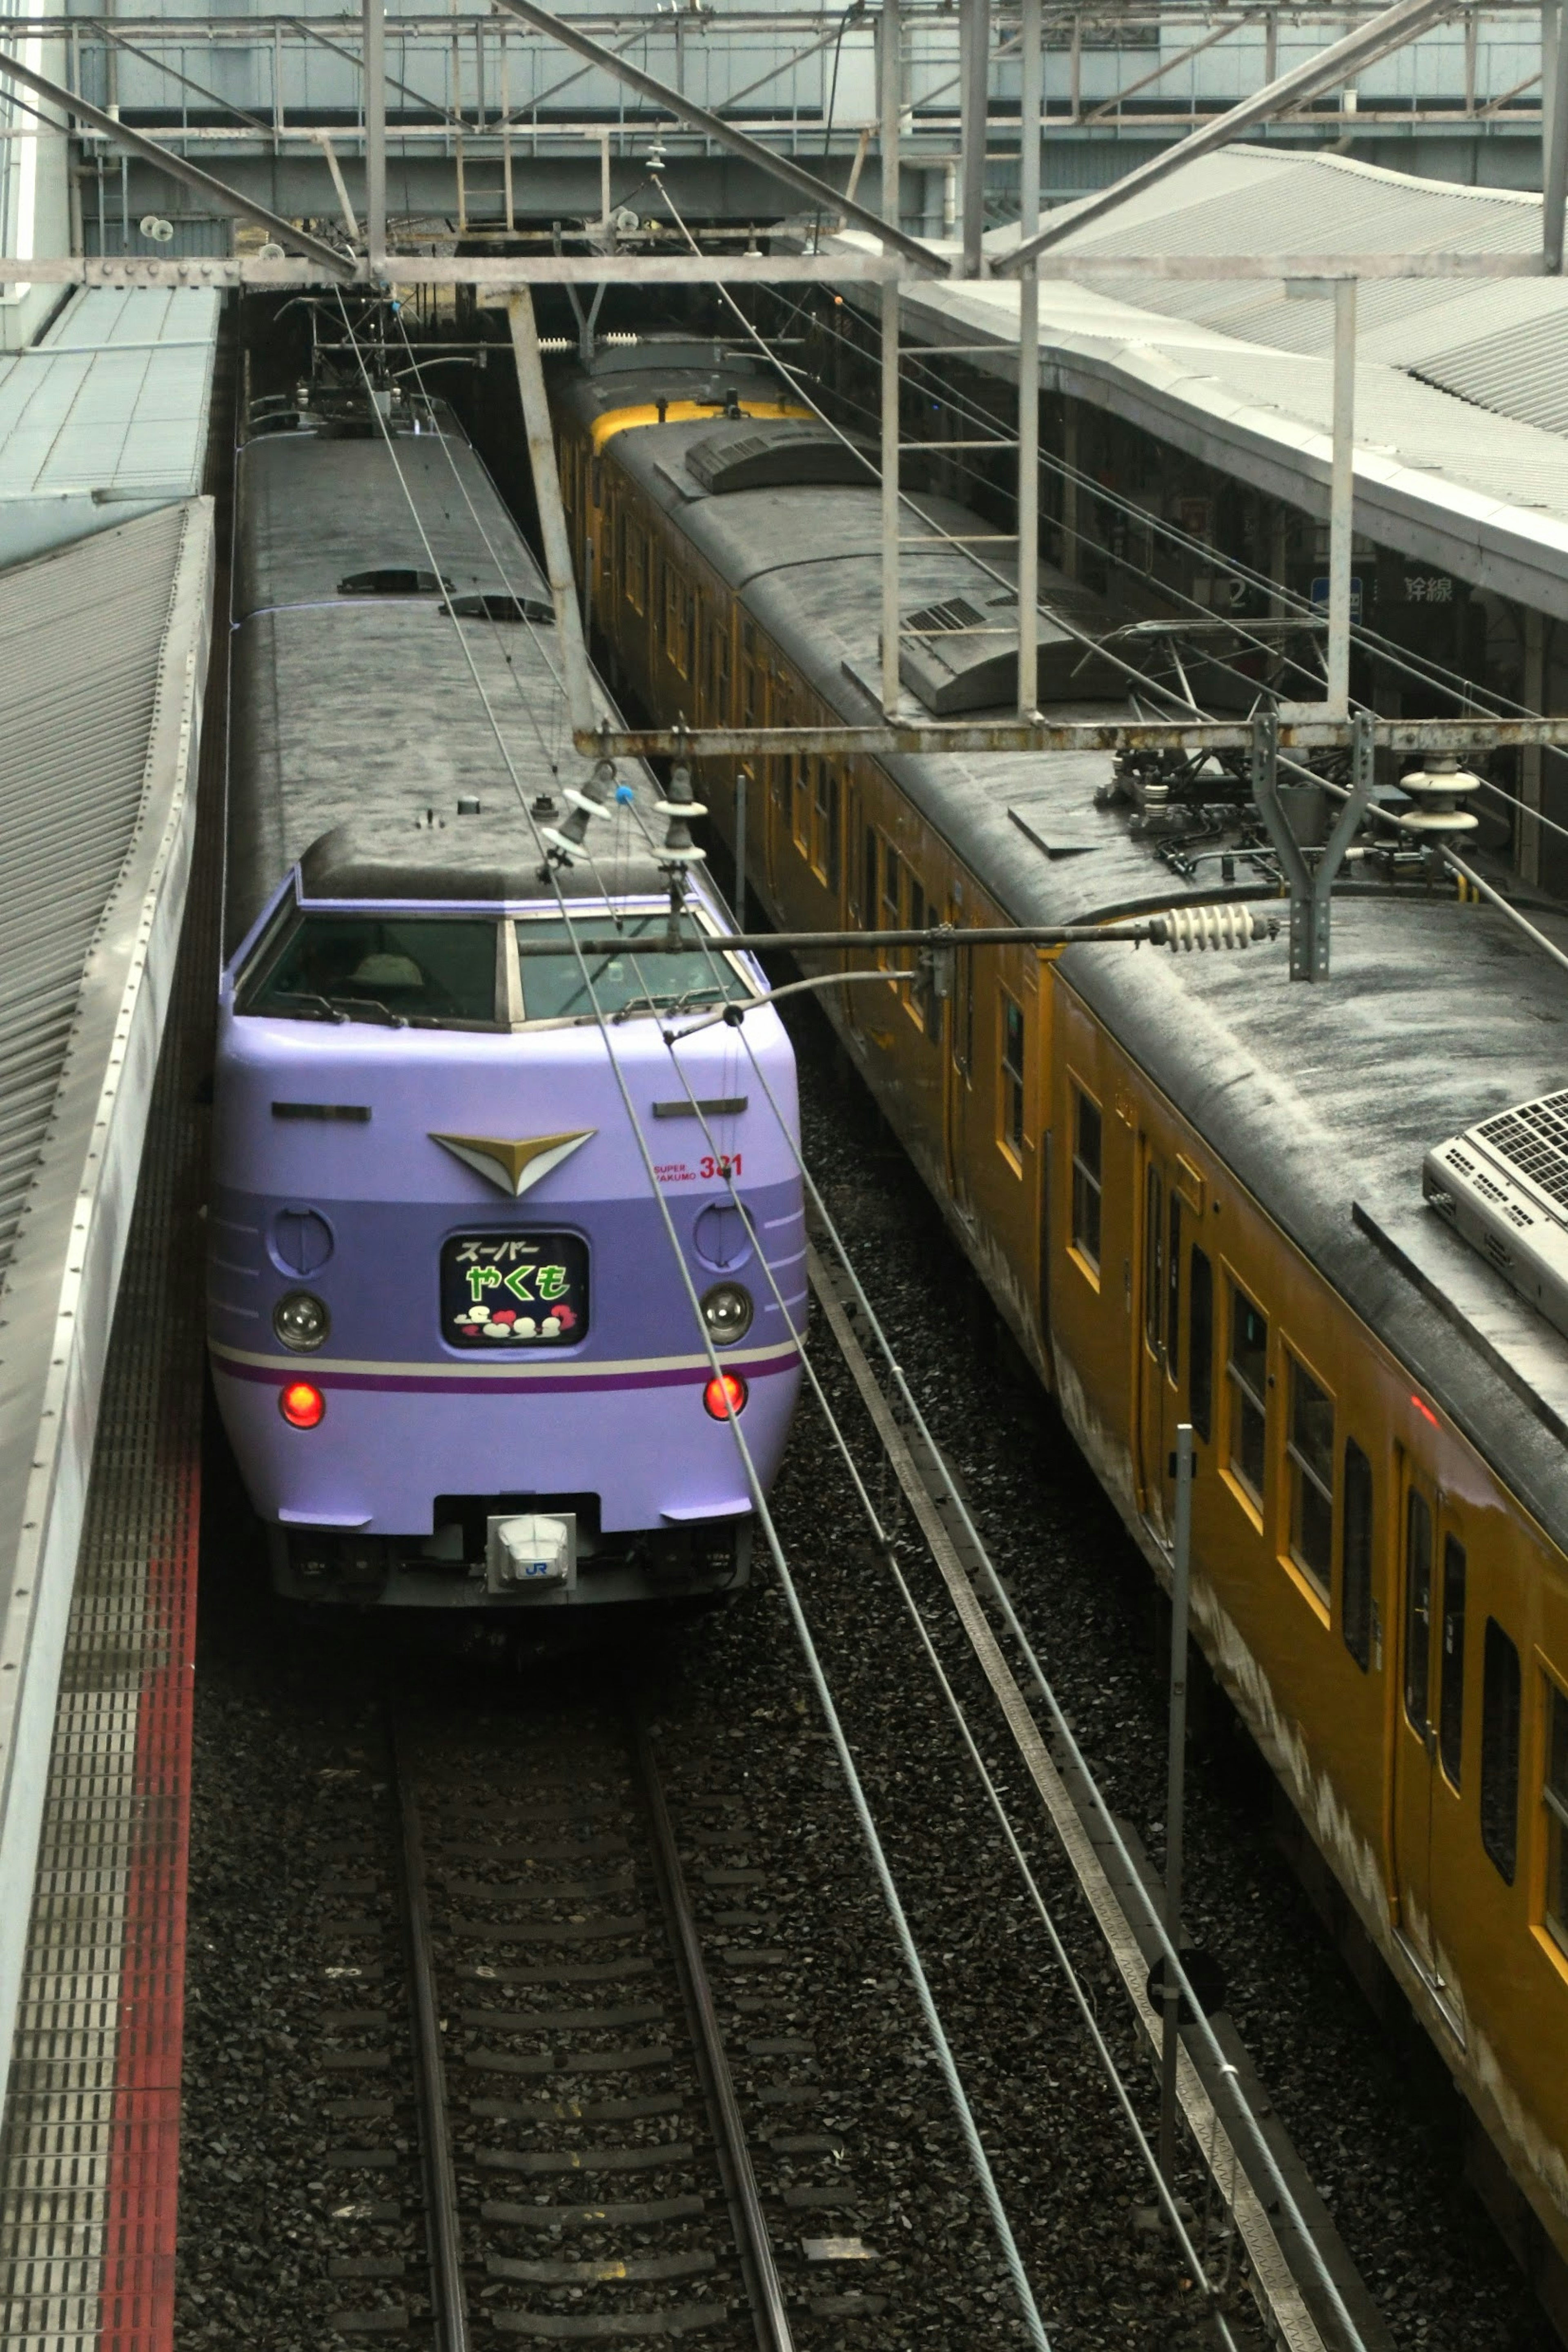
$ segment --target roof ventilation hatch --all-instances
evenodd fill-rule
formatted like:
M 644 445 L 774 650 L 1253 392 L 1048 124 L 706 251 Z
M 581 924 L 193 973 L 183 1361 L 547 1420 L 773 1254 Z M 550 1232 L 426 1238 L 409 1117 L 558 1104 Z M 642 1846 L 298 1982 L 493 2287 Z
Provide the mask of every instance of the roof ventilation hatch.
M 860 453 L 870 453 L 870 444 L 850 436 L 849 443 L 825 426 L 803 421 L 783 420 L 714 431 L 693 442 L 685 451 L 686 470 L 712 495 L 763 488 L 850 484 L 866 487 L 875 480 Z

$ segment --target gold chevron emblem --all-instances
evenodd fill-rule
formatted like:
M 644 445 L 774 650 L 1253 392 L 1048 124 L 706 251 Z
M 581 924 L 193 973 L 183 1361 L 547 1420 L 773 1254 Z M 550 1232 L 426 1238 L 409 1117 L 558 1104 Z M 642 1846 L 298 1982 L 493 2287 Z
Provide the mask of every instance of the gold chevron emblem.
M 592 1129 L 528 1139 L 513 1139 L 457 1135 L 429 1131 L 431 1139 L 511 1198 L 520 1197 L 593 1136 L 598 1130 Z

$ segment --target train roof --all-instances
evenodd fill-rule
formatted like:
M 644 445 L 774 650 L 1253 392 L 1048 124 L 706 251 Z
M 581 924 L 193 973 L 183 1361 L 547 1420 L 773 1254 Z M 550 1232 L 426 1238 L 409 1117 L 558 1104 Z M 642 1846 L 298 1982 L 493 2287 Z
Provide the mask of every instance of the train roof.
M 1568 1073 L 1568 979 L 1491 908 L 1418 894 L 1352 889 L 1333 898 L 1333 978 L 1323 986 L 1289 983 L 1283 943 L 1228 955 L 1180 956 L 1122 946 L 1072 948 L 1062 961 L 1071 985 L 1270 1214 L 1482 1451 L 1562 1547 L 1568 1548 L 1568 1342 L 1423 1204 L 1422 1167 L 1427 1150 L 1491 1113 L 1561 1088 Z M 873 678 L 878 659 L 880 530 L 875 490 L 805 487 L 708 495 L 684 462 L 684 451 L 707 426 L 684 424 L 624 431 L 610 444 L 613 455 L 743 601 L 830 709 L 849 724 L 879 715 L 853 674 Z M 1113 773 L 1110 755 L 1088 753 L 892 758 L 886 763 L 911 802 L 1014 920 L 1048 924 L 1201 898 L 1103 798 Z M 978 575 L 956 551 L 919 549 L 904 555 L 904 609 Z M 946 500 L 922 500 L 945 528 L 988 528 Z M 1568 949 L 1568 917 L 1532 908 L 1539 928 Z
M 565 818 L 562 787 L 581 782 L 585 765 L 573 748 L 544 578 L 476 454 L 456 430 L 400 434 L 392 443 L 291 432 L 252 439 L 243 451 L 236 583 L 228 939 L 242 939 L 291 865 L 345 824 L 352 825 L 358 866 L 385 877 L 389 898 L 457 898 L 482 877 L 484 899 L 538 897 L 539 827 Z M 622 763 L 637 797 L 591 825 L 591 864 L 567 869 L 597 896 L 661 889 L 648 840 L 663 837 L 648 772 Z M 601 715 L 617 716 L 600 687 Z

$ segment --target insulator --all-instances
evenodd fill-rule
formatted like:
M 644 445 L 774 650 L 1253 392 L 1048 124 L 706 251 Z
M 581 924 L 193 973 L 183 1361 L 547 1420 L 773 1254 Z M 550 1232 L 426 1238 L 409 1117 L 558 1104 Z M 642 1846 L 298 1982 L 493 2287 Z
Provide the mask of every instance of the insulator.
M 571 851 L 581 848 L 591 821 L 608 813 L 608 798 L 615 785 L 614 762 L 603 759 L 597 763 L 591 779 L 582 792 L 568 786 L 562 793 L 573 812 L 559 829 L 547 829 L 542 836 L 554 851 L 570 860 Z
M 1455 754 L 1429 754 L 1424 768 L 1407 772 L 1398 779 L 1398 788 L 1416 804 L 1410 813 L 1399 812 L 1406 828 L 1431 835 L 1465 833 L 1475 829 L 1479 820 L 1462 804 L 1469 794 L 1480 788 L 1481 779 L 1469 771 L 1461 768 Z
M 666 866 L 691 866 L 706 861 L 706 852 L 692 843 L 688 821 L 706 813 L 704 807 L 694 799 L 690 769 L 684 761 L 677 761 L 672 769 L 667 796 L 656 805 L 667 819 L 665 841 L 661 853 L 661 862 Z
M 1218 905 L 1173 908 L 1161 918 L 1164 940 L 1172 952 L 1246 948 L 1264 934 L 1265 927 L 1246 905 L 1229 903 Z

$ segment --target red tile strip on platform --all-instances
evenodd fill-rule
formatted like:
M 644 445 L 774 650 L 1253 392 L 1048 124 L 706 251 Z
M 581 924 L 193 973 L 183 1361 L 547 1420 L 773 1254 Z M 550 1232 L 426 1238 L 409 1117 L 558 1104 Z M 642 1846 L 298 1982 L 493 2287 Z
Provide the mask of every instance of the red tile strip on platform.
M 147 1628 L 154 1664 L 143 1679 L 139 1705 L 133 1786 L 138 1813 L 127 1893 L 115 2090 L 103 2255 L 100 2352 L 167 2352 L 173 2328 L 197 1577 L 200 1458 L 169 1473 L 183 1490 L 172 1517 L 184 1537 L 180 1551 L 148 1561 Z

